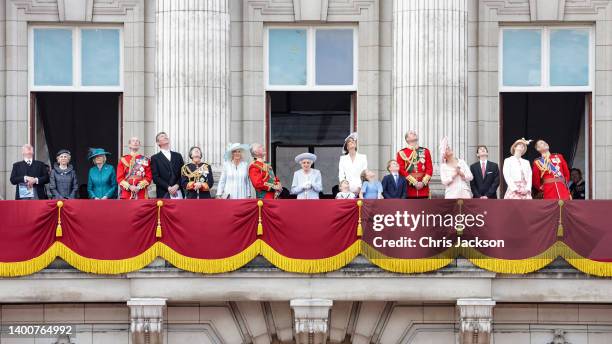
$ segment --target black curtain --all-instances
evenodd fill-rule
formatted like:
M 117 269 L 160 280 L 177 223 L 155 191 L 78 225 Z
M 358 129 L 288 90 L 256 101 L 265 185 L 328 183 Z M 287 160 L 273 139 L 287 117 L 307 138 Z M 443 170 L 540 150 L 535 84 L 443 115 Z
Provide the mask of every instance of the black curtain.
M 72 164 L 77 172 L 79 185 L 83 188 L 87 182 L 87 173 L 92 164 L 86 159 L 89 147 L 98 147 L 103 148 L 112 154 L 107 161 L 115 166 L 117 162 L 119 135 L 119 103 L 120 93 L 57 93 L 37 93 L 36 98 L 38 115 L 41 120 L 48 149 L 51 167 L 55 162 L 56 153 L 61 149 L 68 149 L 72 154 Z
M 580 130 L 581 124 L 584 120 L 585 104 L 585 93 L 502 93 L 503 117 L 503 156 L 509 156 L 510 147 L 515 140 L 522 137 L 534 140 L 524 158 L 531 161 L 540 156 L 534 148 L 535 140 L 542 139 L 549 143 L 552 152 L 563 154 L 571 168 L 577 149 L 580 136 Z

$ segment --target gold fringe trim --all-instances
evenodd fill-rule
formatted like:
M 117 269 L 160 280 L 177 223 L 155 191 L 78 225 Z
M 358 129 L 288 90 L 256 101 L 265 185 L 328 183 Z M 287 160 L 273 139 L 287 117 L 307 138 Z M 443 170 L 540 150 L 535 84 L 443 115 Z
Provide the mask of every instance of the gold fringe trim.
M 145 267 L 151 263 L 157 258 L 159 249 L 159 243 L 156 243 L 142 253 L 134 257 L 117 260 L 102 260 L 84 257 L 76 253 L 59 241 L 52 246 L 56 248 L 57 256 L 63 259 L 69 264 L 80 271 L 98 274 L 119 274 L 131 272 L 139 270 Z
M 568 246 L 564 243 L 558 242 L 558 247 L 559 253 L 568 263 L 581 272 L 595 276 L 604 277 L 612 277 L 612 262 L 603 262 L 591 260 L 587 258 L 581 256 L 574 251 Z
M 260 250 L 262 256 L 263 256 L 275 266 L 280 269 L 289 272 L 310 274 L 319 273 L 323 273 L 337 270 L 345 266 L 353 260 L 360 252 L 361 240 L 357 240 L 356 242 L 340 253 L 331 257 L 319 259 L 298 259 L 286 257 L 277 252 L 276 250 L 263 241 L 261 241 Z
M 283 256 L 262 240 L 258 239 L 243 251 L 231 257 L 219 259 L 200 259 L 183 256 L 159 241 L 138 256 L 119 260 L 101 260 L 84 257 L 76 253 L 61 242 L 55 242 L 49 249 L 39 256 L 29 260 L 20 262 L 0 263 L 0 277 L 15 277 L 29 275 L 44 269 L 58 257 L 62 258 L 69 264 L 80 271 L 98 274 L 120 274 L 140 270 L 148 265 L 159 256 L 178 268 L 190 272 L 211 274 L 228 272 L 236 270 L 247 264 L 260 254 L 278 268 L 288 272 L 305 273 L 311 274 L 328 272 L 342 268 L 352 261 L 357 255 L 362 254 L 375 265 L 387 271 L 399 273 L 420 273 L 438 270 L 448 265 L 459 255 L 465 257 L 475 265 L 489 271 L 505 274 L 527 274 L 545 267 L 558 257 L 564 258 L 568 263 L 581 272 L 600 277 L 612 277 L 612 262 L 598 262 L 581 256 L 564 243 L 559 241 L 542 253 L 531 258 L 514 260 L 491 258 L 472 248 L 451 248 L 433 257 L 417 259 L 401 259 L 385 256 L 365 242 L 358 240 L 342 252 L 335 256 L 321 259 L 296 259 Z
M 6 263 L 0 262 L 0 277 L 14 277 L 30 275 L 42 270 L 52 263 L 56 257 L 56 248 L 54 244 L 39 256 L 29 260 L 18 262 L 14 262 Z
M 558 249 L 560 242 L 556 242 L 554 245 L 539 255 L 529 258 L 512 260 L 493 258 L 485 255 L 472 248 L 458 248 L 458 254 L 464 257 L 476 266 L 489 271 L 506 274 L 524 274 L 536 271 L 546 266 L 559 256 L 559 252 Z
M 453 248 L 451 248 L 437 255 L 428 258 L 410 259 L 402 259 L 389 257 L 381 253 L 365 242 L 361 241 L 361 253 L 373 264 L 385 270 L 398 273 L 420 273 L 434 271 L 442 268 L 450 264 L 456 256 Z
M 160 256 L 173 265 L 178 268 L 187 271 L 198 273 L 212 274 L 230 272 L 238 269 L 245 265 L 254 259 L 259 253 L 260 240 L 256 240 L 256 241 L 240 253 L 230 257 L 218 259 L 201 259 L 184 256 L 178 253 L 168 246 L 162 243 L 158 243 L 159 245 Z

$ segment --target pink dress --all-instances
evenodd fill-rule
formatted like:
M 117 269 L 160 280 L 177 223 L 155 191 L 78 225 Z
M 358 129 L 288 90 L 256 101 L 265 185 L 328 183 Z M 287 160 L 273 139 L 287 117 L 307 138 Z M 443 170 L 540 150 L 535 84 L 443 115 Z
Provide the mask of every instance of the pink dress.
M 440 173 L 441 181 L 445 186 L 445 199 L 469 199 L 473 197 L 469 182 L 474 178 L 467 164 L 462 159 L 458 159 L 457 165 L 464 174 L 465 178 L 463 178 L 457 173 L 456 168 L 445 163 L 440 164 Z
M 513 156 L 505 159 L 503 169 L 504 178 L 508 186 L 508 188 L 504 196 L 504 199 L 532 199 L 531 192 L 531 169 L 528 161 L 524 159 L 518 159 Z M 526 194 L 522 194 L 522 192 L 526 192 Z

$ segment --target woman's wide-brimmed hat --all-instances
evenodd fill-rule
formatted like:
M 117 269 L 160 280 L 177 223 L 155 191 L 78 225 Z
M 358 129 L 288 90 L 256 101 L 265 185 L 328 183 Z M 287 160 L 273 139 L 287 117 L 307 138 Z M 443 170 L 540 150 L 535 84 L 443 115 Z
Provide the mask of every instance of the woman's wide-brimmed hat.
M 510 151 L 511 155 L 515 155 L 514 154 L 515 149 L 518 144 L 524 144 L 526 148 L 532 141 L 533 140 L 527 140 L 524 138 L 522 138 L 515 141 L 510 148 Z M 526 152 L 526 151 L 522 153 L 525 154 Z
M 224 155 L 224 159 L 229 162 L 232 158 L 232 153 L 237 150 L 241 150 L 243 157 L 244 158 L 249 150 L 250 146 L 246 144 L 234 143 L 230 143 L 227 147 L 227 149 Z
M 301 153 L 295 157 L 295 162 L 299 164 L 304 160 L 309 160 L 313 162 L 313 163 L 316 161 L 317 157 L 315 154 L 309 153 Z
M 90 148 L 89 150 L 87 159 L 89 160 L 101 155 L 111 155 L 111 153 L 107 152 L 103 149 L 101 148 Z

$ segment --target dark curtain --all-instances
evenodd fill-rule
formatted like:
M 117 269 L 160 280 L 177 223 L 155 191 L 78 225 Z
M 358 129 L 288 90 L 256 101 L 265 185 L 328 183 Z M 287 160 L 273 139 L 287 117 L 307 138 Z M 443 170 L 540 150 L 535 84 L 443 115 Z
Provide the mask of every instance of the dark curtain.
M 56 153 L 61 149 L 68 149 L 72 154 L 72 164 L 77 172 L 79 185 L 83 188 L 86 184 L 88 171 L 92 163 L 86 159 L 89 147 L 98 147 L 103 148 L 112 154 L 107 161 L 115 166 L 117 162 L 119 127 L 119 100 L 120 94 L 116 93 L 36 93 L 38 115 L 42 123 L 49 154 L 51 165 L 55 163 Z
M 580 137 L 580 129 L 582 121 L 584 121 L 585 93 L 504 93 L 502 97 L 503 115 L 503 156 L 509 156 L 512 143 L 517 139 L 523 137 L 534 140 L 524 158 L 531 161 L 540 156 L 535 149 L 535 140 L 544 139 L 551 147 L 551 152 L 562 153 L 571 168 L 577 150 Z
M 351 106 L 351 92 L 271 92 L 271 144 L 290 145 L 337 145 L 341 147 L 346 137 L 350 132 Z

